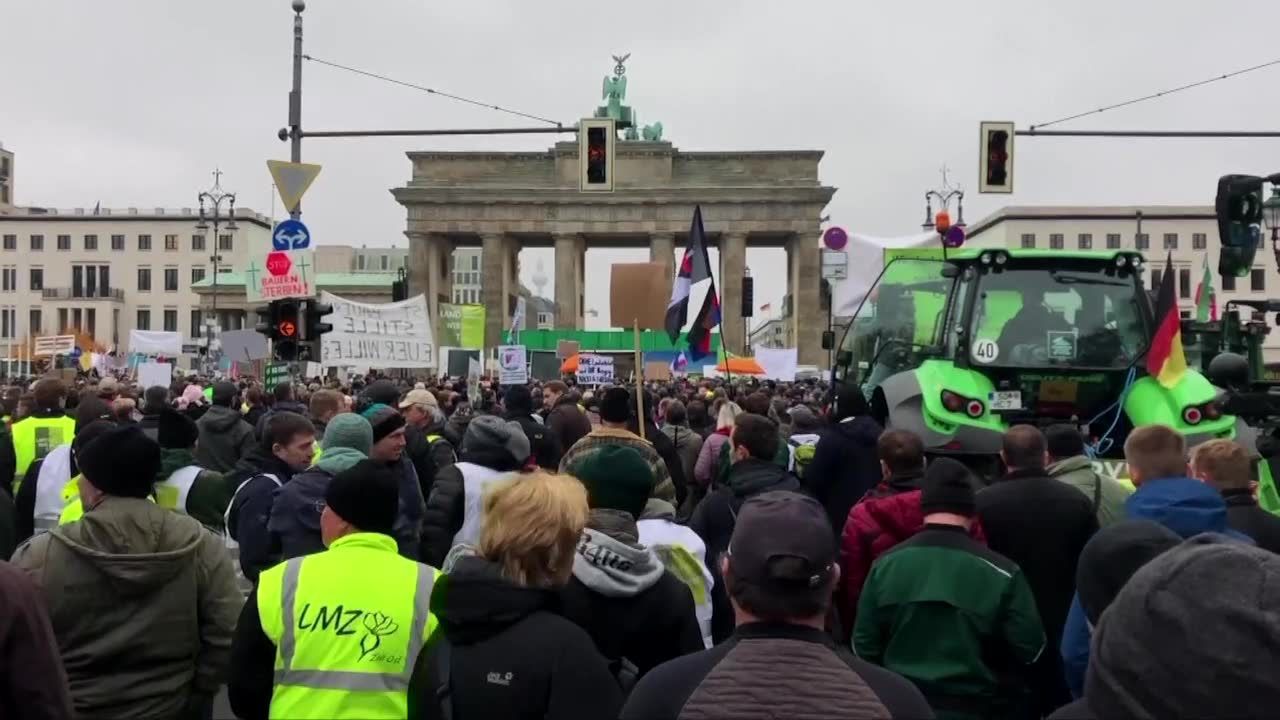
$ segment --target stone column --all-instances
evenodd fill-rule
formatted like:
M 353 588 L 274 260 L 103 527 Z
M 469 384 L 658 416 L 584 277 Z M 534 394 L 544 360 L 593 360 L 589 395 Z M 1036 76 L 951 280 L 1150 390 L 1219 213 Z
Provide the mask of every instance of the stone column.
M 441 295 L 446 303 L 452 302 L 452 285 L 451 258 L 454 245 L 443 233 L 428 233 L 406 232 L 409 239 L 408 294 L 412 298 L 419 294 L 425 295 L 433 330 L 437 335 L 440 331 L 440 309 Z
M 584 325 L 582 301 L 584 283 L 583 266 L 584 242 L 579 234 L 560 234 L 554 236 L 555 254 L 555 292 L 556 312 L 555 325 L 556 329 L 582 329 Z
M 742 232 L 728 232 L 721 235 L 719 244 L 720 256 L 721 304 L 723 341 L 728 351 L 737 354 L 743 354 L 745 337 L 744 320 L 742 313 L 743 278 L 746 268 L 746 256 L 747 234 Z
M 666 269 L 666 285 L 671 286 L 675 269 L 674 251 L 675 247 L 675 241 L 674 234 L 668 233 L 650 235 L 650 262 L 663 262 Z
M 505 331 L 510 325 L 509 299 L 517 287 L 512 284 L 513 273 L 518 269 L 512 251 L 518 251 L 508 237 L 502 233 L 482 234 L 482 256 L 481 263 L 483 303 L 486 309 L 486 326 L 485 335 L 486 353 L 505 341 Z
M 786 247 L 788 255 L 788 291 L 791 297 L 791 342 L 798 350 L 798 363 L 826 367 L 828 354 L 821 348 L 821 335 L 827 326 L 827 319 L 821 307 L 821 261 L 818 241 L 819 233 L 816 227 L 813 232 L 797 234 L 788 239 Z

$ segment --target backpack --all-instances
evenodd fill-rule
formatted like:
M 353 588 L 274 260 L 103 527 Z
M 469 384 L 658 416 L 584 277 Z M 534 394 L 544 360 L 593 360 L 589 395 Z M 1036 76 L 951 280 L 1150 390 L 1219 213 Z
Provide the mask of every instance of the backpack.
M 794 472 L 798 478 L 803 478 L 807 465 L 811 463 L 816 452 L 816 443 L 811 444 L 797 443 L 790 440 L 788 442 L 793 449 L 794 465 Z

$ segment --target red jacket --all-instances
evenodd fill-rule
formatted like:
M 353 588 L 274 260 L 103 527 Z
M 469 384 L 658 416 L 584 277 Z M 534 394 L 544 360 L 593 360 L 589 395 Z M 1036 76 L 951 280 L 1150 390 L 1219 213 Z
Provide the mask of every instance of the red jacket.
M 923 528 L 924 519 L 920 504 L 922 490 L 918 489 L 921 478 L 917 475 L 884 481 L 855 504 L 849 513 L 842 532 L 840 552 L 841 576 L 841 591 L 839 595 L 839 608 L 844 627 L 852 628 L 860 593 L 875 560 L 898 544 L 910 538 Z M 976 515 L 969 535 L 985 544 L 986 539 Z

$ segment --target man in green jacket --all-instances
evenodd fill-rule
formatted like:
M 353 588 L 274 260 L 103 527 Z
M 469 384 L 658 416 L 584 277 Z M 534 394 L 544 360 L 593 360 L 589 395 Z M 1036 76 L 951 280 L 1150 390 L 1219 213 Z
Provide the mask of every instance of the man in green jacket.
M 921 502 L 925 525 L 918 534 L 889 551 L 874 563 L 860 598 L 853 638 L 854 651 L 863 658 L 909 678 L 923 693 L 939 718 L 957 720 L 1022 717 L 1026 708 L 1026 670 L 1045 650 L 1046 640 L 1030 586 L 1016 564 L 968 537 L 977 508 L 969 469 L 956 461 L 941 457 L 931 463 L 925 473 Z
M 1086 495 L 1093 504 L 1099 527 L 1105 527 L 1126 518 L 1124 504 L 1131 491 L 1113 477 L 1103 475 L 1093 470 L 1092 461 L 1085 453 L 1084 439 L 1077 428 L 1067 423 L 1050 426 L 1045 432 L 1050 463 L 1046 467 L 1049 476 L 1074 487 Z

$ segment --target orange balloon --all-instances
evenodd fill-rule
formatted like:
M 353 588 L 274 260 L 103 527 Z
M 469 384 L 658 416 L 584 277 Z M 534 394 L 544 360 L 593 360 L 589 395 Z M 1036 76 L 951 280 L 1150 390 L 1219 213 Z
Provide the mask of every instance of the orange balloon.
M 951 219 L 948 211 L 942 210 L 937 213 L 935 217 L 935 224 L 936 230 L 940 233 L 944 233 L 951 227 Z

